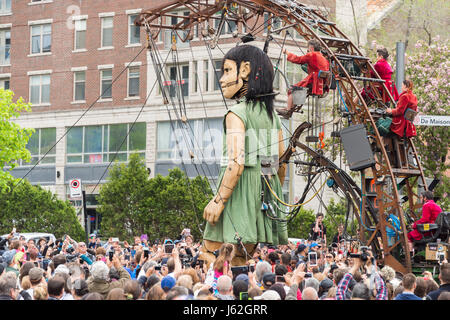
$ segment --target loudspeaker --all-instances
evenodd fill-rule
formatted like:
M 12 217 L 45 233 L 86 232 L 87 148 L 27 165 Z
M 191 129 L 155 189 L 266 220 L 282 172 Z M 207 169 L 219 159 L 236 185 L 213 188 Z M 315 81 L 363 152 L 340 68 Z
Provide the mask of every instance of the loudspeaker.
M 375 165 L 375 161 L 374 156 L 369 143 L 365 126 L 362 123 L 357 125 L 353 125 L 345 128 L 340 133 L 346 156 L 351 171 L 359 171 L 371 167 Z

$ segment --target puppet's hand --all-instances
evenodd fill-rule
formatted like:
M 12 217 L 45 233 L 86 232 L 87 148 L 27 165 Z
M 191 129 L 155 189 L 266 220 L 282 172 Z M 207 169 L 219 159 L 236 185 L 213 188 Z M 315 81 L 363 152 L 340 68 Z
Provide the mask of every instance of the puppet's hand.
M 212 199 L 204 209 L 203 218 L 208 221 L 211 225 L 215 225 L 224 209 L 224 205 L 222 201 L 215 202 L 215 199 Z

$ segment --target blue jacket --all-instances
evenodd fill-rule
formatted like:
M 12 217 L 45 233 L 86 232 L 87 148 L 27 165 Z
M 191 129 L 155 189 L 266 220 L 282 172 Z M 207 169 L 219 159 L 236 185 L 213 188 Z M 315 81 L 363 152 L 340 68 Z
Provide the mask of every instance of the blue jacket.
M 450 292 L 450 284 L 442 284 L 439 289 L 436 290 L 429 293 L 427 297 L 427 299 L 430 298 L 430 300 L 438 300 L 439 295 L 443 292 Z
M 394 299 L 395 300 L 422 300 L 422 299 L 414 294 L 410 293 L 400 293 L 402 294 L 398 294 Z

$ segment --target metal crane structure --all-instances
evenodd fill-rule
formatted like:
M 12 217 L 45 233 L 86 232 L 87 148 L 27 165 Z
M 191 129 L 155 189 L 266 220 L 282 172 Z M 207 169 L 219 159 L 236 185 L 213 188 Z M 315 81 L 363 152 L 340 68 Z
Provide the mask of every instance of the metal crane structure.
M 309 178 L 321 172 L 326 172 L 331 182 L 329 186 L 342 192 L 348 203 L 348 211 L 353 213 L 360 225 L 359 240 L 363 245 L 371 246 L 379 264 L 389 265 L 402 274 L 412 271 L 412 259 L 408 248 L 407 227 L 413 219 L 417 218 L 415 212 L 422 205 L 418 203 L 417 185 L 427 190 L 426 182 L 414 142 L 411 138 L 403 139 L 382 137 L 376 127 L 376 121 L 387 107 L 384 97 L 388 97 L 392 107 L 396 104 L 393 97 L 367 57 L 360 50 L 333 22 L 328 20 L 324 12 L 320 10 L 296 1 L 278 0 L 231 1 L 225 0 L 181 0 L 164 2 L 141 12 L 135 23 L 147 30 L 148 48 L 151 56 L 158 50 L 154 41 L 163 30 L 171 32 L 173 39 L 177 38 L 184 42 L 197 38 L 202 39 L 209 50 L 217 45 L 225 25 L 230 24 L 244 26 L 246 31 L 240 36 L 237 30 L 232 34 L 242 43 L 259 36 L 268 44 L 272 39 L 271 34 L 284 32 L 291 27 L 305 40 L 316 39 L 321 43 L 322 51 L 330 62 L 330 67 L 336 86 L 335 93 L 339 101 L 339 120 L 347 127 L 353 125 L 362 125 L 367 129 L 367 138 L 376 163 L 370 167 L 361 170 L 361 182 L 360 186 L 341 168 L 324 156 L 323 150 L 301 143 L 299 137 L 306 130 L 311 130 L 317 123 L 306 122 L 300 125 L 289 140 L 289 146 L 280 161 L 287 162 L 300 151 L 308 156 L 308 161 L 293 161 L 298 166 L 302 166 L 309 172 Z M 360 92 L 362 85 L 367 88 L 371 88 L 375 96 L 371 101 L 364 100 Z M 172 13 L 181 9 L 190 13 L 182 16 Z M 349 63 L 360 71 L 357 75 L 348 68 Z M 389 239 L 388 230 L 394 230 L 397 235 L 393 238 Z M 399 222 L 399 226 L 394 226 L 390 217 L 394 216 Z M 269 32 L 263 34 L 261 27 L 264 22 Z M 401 197 L 399 191 L 402 187 L 405 196 Z M 172 49 L 176 51 L 176 44 L 174 40 Z M 176 24 L 170 19 L 177 17 Z M 304 194 L 300 200 L 306 199 Z M 158 66 L 156 59 L 153 63 Z

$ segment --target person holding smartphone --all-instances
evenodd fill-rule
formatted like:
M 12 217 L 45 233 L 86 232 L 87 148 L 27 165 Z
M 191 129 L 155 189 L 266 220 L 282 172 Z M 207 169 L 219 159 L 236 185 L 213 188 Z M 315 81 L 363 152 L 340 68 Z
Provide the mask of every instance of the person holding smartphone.
M 316 241 L 317 242 L 320 238 L 325 245 L 326 243 L 326 233 L 327 231 L 325 226 L 323 223 L 324 216 L 323 213 L 317 213 L 315 222 L 311 224 L 310 229 L 310 236 L 309 240 Z
M 103 297 L 104 300 L 108 296 L 109 291 L 115 288 L 123 288 L 127 281 L 131 279 L 130 274 L 123 268 L 119 258 L 117 255 L 113 255 L 112 261 L 108 258 L 105 263 L 102 261 L 98 261 L 93 264 L 90 271 L 91 276 L 87 280 L 89 292 L 96 292 L 100 293 Z M 114 266 L 119 274 L 119 279 L 116 281 L 109 281 L 109 269 Z

